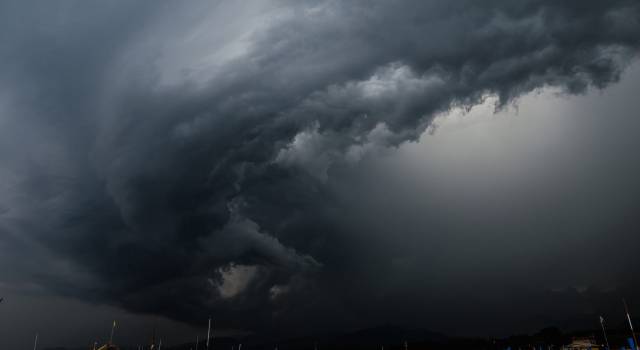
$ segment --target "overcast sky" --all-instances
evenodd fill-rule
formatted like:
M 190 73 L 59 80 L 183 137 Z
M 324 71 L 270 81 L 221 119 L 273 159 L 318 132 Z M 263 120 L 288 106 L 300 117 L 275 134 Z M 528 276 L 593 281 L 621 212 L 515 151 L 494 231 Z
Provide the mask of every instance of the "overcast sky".
M 640 272 L 639 246 L 640 174 L 639 150 L 640 4 L 636 1 L 418 1 L 230 1 L 46 2 L 0 1 L 0 294 L 0 343 L 11 349 L 27 346 L 40 331 L 43 345 L 85 345 L 107 336 L 112 318 L 121 320 L 121 343 L 145 342 L 144 332 L 157 323 L 172 343 L 194 339 L 211 315 L 220 331 L 240 330 L 280 336 L 353 329 L 391 323 L 463 335 L 498 335 L 534 331 L 550 324 L 566 328 L 597 326 L 598 313 L 622 322 L 619 300 L 624 295 L 640 313 L 639 284 L 632 279 Z

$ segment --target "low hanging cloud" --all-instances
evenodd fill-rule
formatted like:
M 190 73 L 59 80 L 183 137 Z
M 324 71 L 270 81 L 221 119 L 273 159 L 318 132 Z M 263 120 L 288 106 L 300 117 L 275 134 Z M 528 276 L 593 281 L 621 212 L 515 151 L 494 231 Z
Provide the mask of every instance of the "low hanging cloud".
M 121 306 L 134 311 L 161 314 L 189 322 L 214 312 L 221 325 L 258 329 L 285 324 L 311 327 L 339 317 L 347 325 L 365 320 L 339 310 L 359 293 L 364 295 L 355 307 L 364 309 L 376 292 L 357 287 L 358 281 L 378 279 L 374 266 L 365 274 L 356 261 L 366 248 L 346 231 L 334 191 L 340 187 L 339 167 L 356 166 L 364 157 L 418 138 L 438 113 L 479 104 L 488 96 L 496 96 L 497 109 L 534 90 L 553 86 L 574 95 L 615 83 L 640 50 L 640 3 L 625 0 L 568 2 L 527 0 L 521 1 L 267 2 L 255 6 L 226 3 L 159 4 L 155 2 L 98 4 L 49 3 L 34 7 L 8 1 L 0 11 L 2 39 L 0 73 L 6 77 L 0 84 L 0 160 L 0 244 L 2 265 L 16 266 L 2 278 L 13 284 L 36 284 L 46 291 Z M 307 311 L 316 313 L 316 320 L 300 325 Z M 11 252 L 18 251 L 27 258 L 17 259 Z

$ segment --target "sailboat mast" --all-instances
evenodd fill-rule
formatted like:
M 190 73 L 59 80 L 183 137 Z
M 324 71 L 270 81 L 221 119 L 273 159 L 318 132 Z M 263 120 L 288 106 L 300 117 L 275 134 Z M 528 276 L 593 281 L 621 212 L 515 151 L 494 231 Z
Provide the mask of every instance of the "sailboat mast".
M 152 336 L 150 349 L 153 350 L 155 349 L 155 345 L 156 331 L 156 327 L 155 323 L 153 328 L 152 335 Z
M 604 319 L 601 315 L 600 317 L 600 321 L 602 328 L 605 341 L 608 350 L 610 350 L 611 349 L 609 345 L 608 339 L 607 337 L 605 328 L 604 323 Z
M 209 340 L 210 336 L 211 322 L 211 318 L 209 318 L 208 323 L 208 329 L 207 333 L 206 348 L 208 350 L 209 348 Z
M 634 346 L 637 348 L 633 350 L 637 350 L 638 348 L 638 344 L 633 327 L 627 305 L 625 299 L 623 299 L 623 302 L 627 318 L 630 328 L 634 342 Z
M 109 340 L 109 345 L 113 345 L 112 344 L 114 333 L 114 331 L 116 326 L 116 322 L 114 319 L 112 326 L 111 332 Z

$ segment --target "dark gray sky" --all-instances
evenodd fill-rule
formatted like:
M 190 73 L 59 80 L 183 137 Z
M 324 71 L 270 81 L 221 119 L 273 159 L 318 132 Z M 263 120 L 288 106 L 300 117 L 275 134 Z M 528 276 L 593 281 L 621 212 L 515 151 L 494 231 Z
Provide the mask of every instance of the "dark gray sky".
M 31 343 L 34 332 L 41 332 L 43 345 L 85 345 L 108 334 L 111 318 L 122 319 L 121 342 L 135 344 L 153 323 L 159 323 L 171 343 L 193 338 L 212 314 L 218 329 L 293 335 L 394 323 L 458 334 L 501 335 L 535 330 L 544 326 L 591 327 L 598 313 L 619 317 L 619 297 L 637 295 L 639 227 L 638 97 L 640 86 L 640 4 L 636 1 L 460 1 L 343 2 L 324 1 L 168 2 L 0 2 L 0 291 L 7 299 L 0 307 L 0 343 L 15 349 Z M 74 314 L 61 323 L 55 315 Z

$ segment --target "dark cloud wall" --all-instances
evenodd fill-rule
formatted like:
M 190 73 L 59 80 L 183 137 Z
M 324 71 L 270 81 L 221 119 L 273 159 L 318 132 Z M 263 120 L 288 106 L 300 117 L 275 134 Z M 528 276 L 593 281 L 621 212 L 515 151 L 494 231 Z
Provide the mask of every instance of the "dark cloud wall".
M 640 43 L 640 5 L 634 1 L 503 1 L 327 2 L 192 3 L 154 2 L 93 4 L 76 2 L 29 4 L 4 1 L 1 11 L 0 156 L 0 228 L 3 272 L 3 283 L 38 288 L 50 293 L 119 306 L 134 312 L 154 313 L 189 322 L 212 315 L 227 327 L 274 331 L 286 327 L 292 333 L 389 321 L 432 324 L 436 319 L 451 323 L 469 312 L 485 312 L 485 308 L 439 308 L 423 321 L 423 313 L 453 296 L 470 296 L 475 305 L 491 305 L 520 286 L 517 281 L 499 290 L 488 287 L 468 290 L 469 277 L 443 272 L 429 282 L 407 282 L 415 271 L 395 272 L 386 257 L 398 255 L 406 244 L 421 243 L 428 220 L 393 227 L 376 223 L 365 214 L 376 194 L 354 192 L 353 182 L 369 179 L 365 162 L 371 156 L 420 137 L 436 115 L 455 107 L 470 107 L 494 95 L 498 109 L 537 89 L 553 87 L 571 95 L 614 84 L 637 54 Z M 437 200 L 427 203 L 443 222 L 474 222 L 473 211 L 458 218 L 441 211 Z M 525 303 L 530 295 L 546 300 L 525 285 L 514 305 Z M 496 317 L 496 330 L 509 328 Z M 440 266 L 427 260 L 413 266 Z M 444 224 L 440 234 L 446 236 L 452 227 Z

